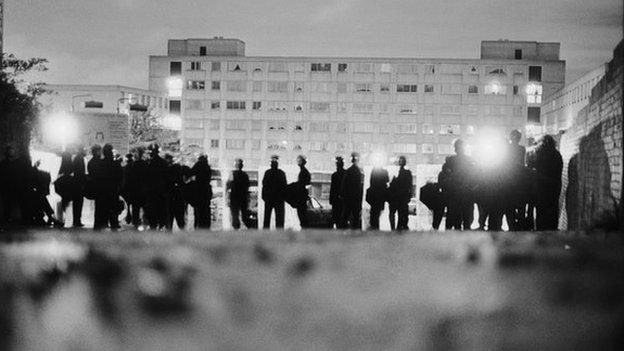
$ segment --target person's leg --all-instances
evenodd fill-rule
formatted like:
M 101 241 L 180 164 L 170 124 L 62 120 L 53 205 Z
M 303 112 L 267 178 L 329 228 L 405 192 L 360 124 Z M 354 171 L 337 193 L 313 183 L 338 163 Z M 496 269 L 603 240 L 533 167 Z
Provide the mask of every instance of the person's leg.
M 184 230 L 186 225 L 185 210 L 185 205 L 184 200 L 180 199 L 176 201 L 175 208 L 174 217 L 175 215 L 176 222 L 180 230 Z
M 409 216 L 409 212 L 408 203 L 402 203 L 399 205 L 398 212 L 398 218 L 399 218 L 397 227 L 401 230 L 409 230 L 408 224 Z
M 369 224 L 371 230 L 378 230 L 379 228 L 379 224 L 380 208 L 379 204 L 375 203 L 376 204 L 371 205 L 370 212 Z
M 274 203 L 265 201 L 264 217 L 263 224 L 263 229 L 267 230 L 270 229 L 271 212 L 272 212 L 274 208 L 275 208 Z
M 275 204 L 276 218 L 276 228 L 280 229 L 284 229 L 285 211 L 285 205 L 283 201 L 282 201 Z
M 391 203 L 389 203 L 389 217 L 390 227 L 393 232 L 396 228 L 396 220 L 397 208 L 395 204 Z
M 301 229 L 304 229 L 308 227 L 307 219 L 307 215 L 306 210 L 307 212 L 307 207 L 305 206 L 301 206 L 297 207 L 297 212 L 298 218 L 300 222 Z
M 474 204 L 472 201 L 466 200 L 463 203 L 462 209 L 461 222 L 462 228 L 459 229 L 467 230 L 471 230 L 472 225 L 474 220 Z
M 79 227 L 83 226 L 81 221 L 81 217 L 82 213 L 84 199 L 81 193 L 75 195 L 72 202 L 73 225 L 75 227 Z
M 353 229 L 360 230 L 362 230 L 361 209 L 362 211 L 361 204 L 361 203 L 355 205 L 352 210 L 353 214 L 353 222 L 354 224 Z
M 230 203 L 230 208 L 231 218 L 232 228 L 236 230 L 240 229 L 240 221 L 239 217 L 241 210 L 240 212 L 240 207 L 239 205 L 234 203 Z
M 444 207 L 440 206 L 436 207 L 434 207 L 433 212 L 433 218 L 432 227 L 434 230 L 438 230 L 444 214 Z
M 118 217 L 119 217 L 119 196 L 116 194 L 110 194 L 107 199 L 107 208 L 108 220 L 111 229 L 115 230 L 120 228 Z

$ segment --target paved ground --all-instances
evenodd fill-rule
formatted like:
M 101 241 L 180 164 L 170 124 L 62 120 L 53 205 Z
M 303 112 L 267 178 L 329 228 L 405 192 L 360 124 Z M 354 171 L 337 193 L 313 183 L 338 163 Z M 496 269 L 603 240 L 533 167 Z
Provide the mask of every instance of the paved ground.
M 8 232 L 1 233 L 0 261 L 0 343 L 9 349 L 20 350 L 357 350 L 520 350 L 621 349 L 624 341 L 618 332 L 624 328 L 624 249 L 620 236 L 531 233 L 410 233 L 405 235 L 317 231 L 301 232 L 198 232 L 173 234 L 123 232 L 119 233 L 59 232 L 24 233 Z

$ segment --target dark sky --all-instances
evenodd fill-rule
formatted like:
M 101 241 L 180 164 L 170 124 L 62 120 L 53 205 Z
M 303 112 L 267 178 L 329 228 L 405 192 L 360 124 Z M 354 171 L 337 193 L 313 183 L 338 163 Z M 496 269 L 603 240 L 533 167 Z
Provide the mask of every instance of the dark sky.
M 36 56 L 48 58 L 50 71 L 42 78 L 51 83 L 115 84 L 147 87 L 148 55 L 166 54 L 166 39 L 222 36 L 240 38 L 247 43 L 246 55 L 301 56 L 345 56 L 479 58 L 480 40 L 500 39 L 562 42 L 561 58 L 567 61 L 567 82 L 611 58 L 613 49 L 622 37 L 622 0 L 337 0 L 9 0 L 5 0 L 5 51 L 23 57 Z

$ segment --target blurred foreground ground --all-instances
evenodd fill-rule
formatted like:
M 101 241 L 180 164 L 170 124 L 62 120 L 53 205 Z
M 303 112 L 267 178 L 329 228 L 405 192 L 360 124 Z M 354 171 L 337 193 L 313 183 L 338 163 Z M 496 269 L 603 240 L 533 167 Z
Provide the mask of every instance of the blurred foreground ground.
M 617 350 L 624 346 L 624 247 L 619 234 L 586 236 L 569 233 L 412 233 L 404 234 L 313 231 L 301 232 L 199 232 L 170 234 L 142 232 L 96 233 L 76 231 L 17 232 L 0 232 L 0 345 L 9 350 L 492 350 Z

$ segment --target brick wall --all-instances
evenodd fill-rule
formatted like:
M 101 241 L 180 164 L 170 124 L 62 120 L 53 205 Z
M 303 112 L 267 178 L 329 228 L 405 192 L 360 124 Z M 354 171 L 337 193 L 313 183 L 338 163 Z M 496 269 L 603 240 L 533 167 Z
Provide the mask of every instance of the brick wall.
M 614 51 L 614 59 L 610 62 L 607 73 L 593 89 L 589 104 L 578 113 L 572 126 L 560 136 L 560 150 L 564 160 L 563 183 L 560 229 L 585 229 L 613 224 L 621 212 L 622 186 L 622 113 L 623 61 L 624 53 L 622 41 Z

